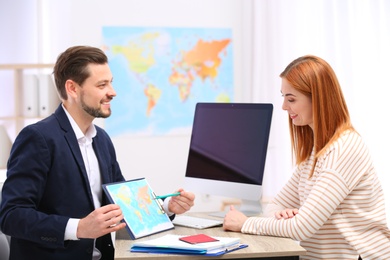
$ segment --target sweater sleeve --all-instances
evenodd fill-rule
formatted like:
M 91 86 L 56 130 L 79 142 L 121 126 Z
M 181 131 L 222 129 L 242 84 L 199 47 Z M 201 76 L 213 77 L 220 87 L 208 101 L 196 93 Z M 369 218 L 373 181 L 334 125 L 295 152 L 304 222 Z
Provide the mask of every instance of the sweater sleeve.
M 369 161 L 365 146 L 361 145 L 360 138 L 356 135 L 349 135 L 333 145 L 331 149 L 321 158 L 317 162 L 313 177 L 308 178 L 311 167 L 304 167 L 300 170 L 296 171 L 291 179 L 274 200 L 275 203 L 285 208 L 299 208 L 299 212 L 295 217 L 288 219 L 282 219 L 278 220 L 273 217 L 250 217 L 244 224 L 241 231 L 244 233 L 288 237 L 298 240 L 304 240 L 311 237 L 326 223 L 349 194 L 363 174 L 368 170 Z
M 299 208 L 299 212 L 295 217 L 288 219 L 281 219 L 279 220 L 273 217 L 251 217 L 245 222 L 241 232 L 246 233 L 286 237 L 290 237 L 296 240 L 304 240 L 310 237 L 320 229 L 329 218 L 332 213 L 346 196 L 348 193 L 348 188 L 343 179 L 337 173 L 331 172 L 324 172 L 322 178 L 318 181 L 313 189 L 308 196 L 304 204 Z
M 280 211 L 287 208 L 299 208 L 299 201 L 298 186 L 299 176 L 298 167 L 294 171 L 293 175 L 282 189 L 277 195 L 265 208 L 263 215 L 265 217 L 274 217 L 275 212 Z

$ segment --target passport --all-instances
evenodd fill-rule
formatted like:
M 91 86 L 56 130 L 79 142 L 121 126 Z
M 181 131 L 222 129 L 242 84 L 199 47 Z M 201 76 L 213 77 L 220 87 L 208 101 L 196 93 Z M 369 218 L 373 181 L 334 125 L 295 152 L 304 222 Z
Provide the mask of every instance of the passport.
M 208 242 L 212 242 L 219 241 L 219 240 L 204 234 L 196 234 L 198 235 L 193 235 L 182 237 L 179 238 L 179 240 L 192 244 L 204 243 Z

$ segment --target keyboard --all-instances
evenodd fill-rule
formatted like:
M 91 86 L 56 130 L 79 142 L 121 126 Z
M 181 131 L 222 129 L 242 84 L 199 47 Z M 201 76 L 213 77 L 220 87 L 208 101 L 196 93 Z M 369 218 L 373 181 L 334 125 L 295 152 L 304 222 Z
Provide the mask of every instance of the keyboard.
M 221 220 L 210 219 L 206 218 L 198 217 L 183 215 L 176 215 L 173 221 L 172 221 L 174 225 L 176 225 L 188 227 L 198 229 L 203 229 L 217 226 L 221 226 L 224 222 Z

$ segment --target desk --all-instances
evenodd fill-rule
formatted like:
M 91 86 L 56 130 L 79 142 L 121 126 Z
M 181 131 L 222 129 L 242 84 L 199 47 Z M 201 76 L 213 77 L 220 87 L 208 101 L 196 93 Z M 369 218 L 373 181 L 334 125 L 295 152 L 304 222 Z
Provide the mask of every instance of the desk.
M 211 236 L 232 237 L 239 237 L 241 243 L 248 244 L 247 248 L 242 249 L 217 257 L 194 256 L 180 255 L 157 254 L 135 253 L 130 252 L 130 248 L 135 240 L 131 240 L 125 228 L 117 233 L 116 242 L 115 259 L 121 260 L 130 259 L 160 260 L 169 259 L 188 259 L 192 260 L 197 259 L 244 259 L 248 258 L 255 259 L 267 259 L 276 260 L 299 259 L 299 255 L 303 255 L 307 252 L 299 244 L 291 239 L 286 238 L 251 235 L 234 232 L 226 232 L 220 227 L 211 228 L 202 230 L 176 226 L 175 229 L 164 232 L 136 240 L 137 241 L 147 240 L 168 234 L 189 235 L 203 233 Z

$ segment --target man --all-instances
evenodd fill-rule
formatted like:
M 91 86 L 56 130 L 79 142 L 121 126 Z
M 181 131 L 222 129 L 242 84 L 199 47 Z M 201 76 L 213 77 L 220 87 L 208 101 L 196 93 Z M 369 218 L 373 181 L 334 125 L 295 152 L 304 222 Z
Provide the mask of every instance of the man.
M 106 56 L 100 49 L 86 46 L 76 46 L 68 49 L 58 57 L 54 70 L 55 83 L 62 102 L 53 115 L 35 124 L 25 127 L 16 139 L 11 152 L 8 164 L 7 178 L 2 191 L 3 199 L 0 209 L 0 229 L 6 234 L 11 236 L 10 259 L 114 259 L 114 250 L 112 244 L 111 233 L 124 228 L 126 224 L 120 222 L 123 218 L 122 212 L 118 205 L 109 204 L 102 190 L 102 184 L 120 181 L 124 181 L 116 156 L 114 147 L 107 133 L 91 123 L 97 117 L 105 118 L 111 115 L 110 102 L 116 95 L 112 83 L 113 79 Z M 194 194 L 180 189 L 181 195 L 164 201 L 164 208 L 170 214 L 187 212 L 194 203 Z

